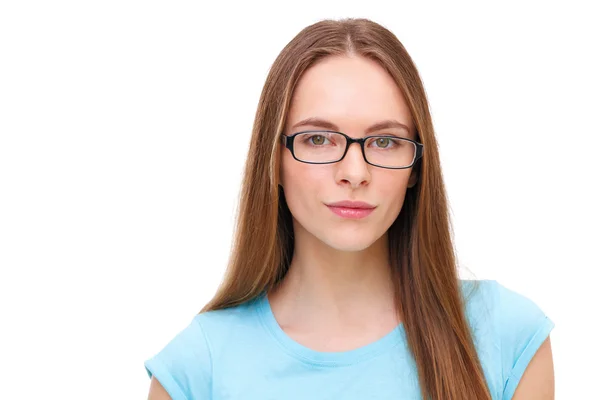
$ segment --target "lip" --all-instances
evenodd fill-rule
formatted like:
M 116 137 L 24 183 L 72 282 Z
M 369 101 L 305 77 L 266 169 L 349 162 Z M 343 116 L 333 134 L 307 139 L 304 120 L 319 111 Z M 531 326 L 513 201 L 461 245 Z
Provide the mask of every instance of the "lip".
M 337 215 L 343 218 L 354 219 L 360 219 L 368 216 L 374 209 L 376 207 L 368 203 L 363 202 L 351 201 L 342 201 L 340 202 L 332 203 L 326 205 L 330 210 Z
M 373 209 L 376 207 L 368 203 L 360 201 L 352 201 L 346 200 L 344 201 L 326 204 L 328 205 L 326 206 L 333 207 L 351 208 L 354 209 Z

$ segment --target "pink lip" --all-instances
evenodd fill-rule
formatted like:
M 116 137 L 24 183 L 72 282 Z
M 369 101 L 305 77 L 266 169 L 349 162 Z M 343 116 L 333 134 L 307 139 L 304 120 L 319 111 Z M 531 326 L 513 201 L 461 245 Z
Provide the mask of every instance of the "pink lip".
M 363 218 L 367 216 L 374 210 L 375 206 L 369 204 L 364 202 L 343 201 L 339 202 L 333 203 L 327 205 L 330 210 L 337 215 L 344 218 L 354 219 L 358 219 Z

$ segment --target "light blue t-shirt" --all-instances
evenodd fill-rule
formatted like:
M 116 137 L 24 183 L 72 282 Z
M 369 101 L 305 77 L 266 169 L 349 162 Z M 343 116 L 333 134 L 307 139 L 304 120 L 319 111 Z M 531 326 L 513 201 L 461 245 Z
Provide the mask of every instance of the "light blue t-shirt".
M 354 399 L 421 399 L 416 367 L 408 349 L 403 324 L 382 338 L 358 349 L 341 352 L 319 352 L 306 347 L 291 339 L 279 326 L 272 312 L 268 299 L 264 294 L 257 298 L 237 307 L 199 314 L 164 347 L 144 364 L 149 377 L 154 375 L 174 400 L 255 400 L 283 399 L 287 400 Z M 503 286 L 494 280 L 480 280 L 479 289 L 472 291 L 474 281 L 461 280 L 462 290 L 467 299 L 467 317 L 474 335 L 475 343 L 493 399 L 506 400 L 511 398 L 530 360 L 555 325 L 532 300 Z

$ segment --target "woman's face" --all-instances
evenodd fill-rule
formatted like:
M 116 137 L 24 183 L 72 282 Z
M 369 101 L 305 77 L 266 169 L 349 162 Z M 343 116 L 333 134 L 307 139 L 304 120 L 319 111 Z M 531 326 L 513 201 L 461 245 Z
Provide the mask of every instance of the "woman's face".
M 367 164 L 364 160 L 359 143 L 351 145 L 342 161 L 331 164 L 307 164 L 295 160 L 290 151 L 282 145 L 281 180 L 287 203 L 293 217 L 295 235 L 298 239 L 303 235 L 312 236 L 331 247 L 342 251 L 359 251 L 367 248 L 384 235 L 401 211 L 407 187 L 415 185 L 417 176 L 411 176 L 412 168 L 402 169 L 386 169 Z M 390 134 L 415 140 L 415 129 L 406 101 L 390 75 L 377 63 L 366 58 L 341 56 L 325 58 L 306 71 L 296 87 L 287 119 L 285 135 L 307 130 L 335 130 L 356 138 L 379 134 L 386 135 Z M 338 214 L 344 211 L 327 205 L 345 200 L 366 202 L 375 207 L 367 216 L 360 218 L 347 218 Z M 371 126 L 384 121 L 395 121 L 406 126 L 408 130 L 398 127 L 385 128 L 366 133 Z M 313 140 L 312 144 L 329 144 L 321 137 Z M 309 119 L 318 119 L 322 122 L 315 121 L 301 122 Z

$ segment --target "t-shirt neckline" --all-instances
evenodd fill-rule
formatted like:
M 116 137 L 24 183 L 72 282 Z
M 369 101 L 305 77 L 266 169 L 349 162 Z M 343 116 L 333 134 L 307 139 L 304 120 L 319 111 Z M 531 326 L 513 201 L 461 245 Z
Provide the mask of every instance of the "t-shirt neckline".
M 326 352 L 314 350 L 299 343 L 286 334 L 277 321 L 270 305 L 266 292 L 264 292 L 257 298 L 257 313 L 263 325 L 284 350 L 301 361 L 315 365 L 328 366 L 338 366 L 355 364 L 377 356 L 390 350 L 399 344 L 405 341 L 405 334 L 403 322 L 399 324 L 391 331 L 381 338 L 375 341 L 355 349 L 337 352 Z

